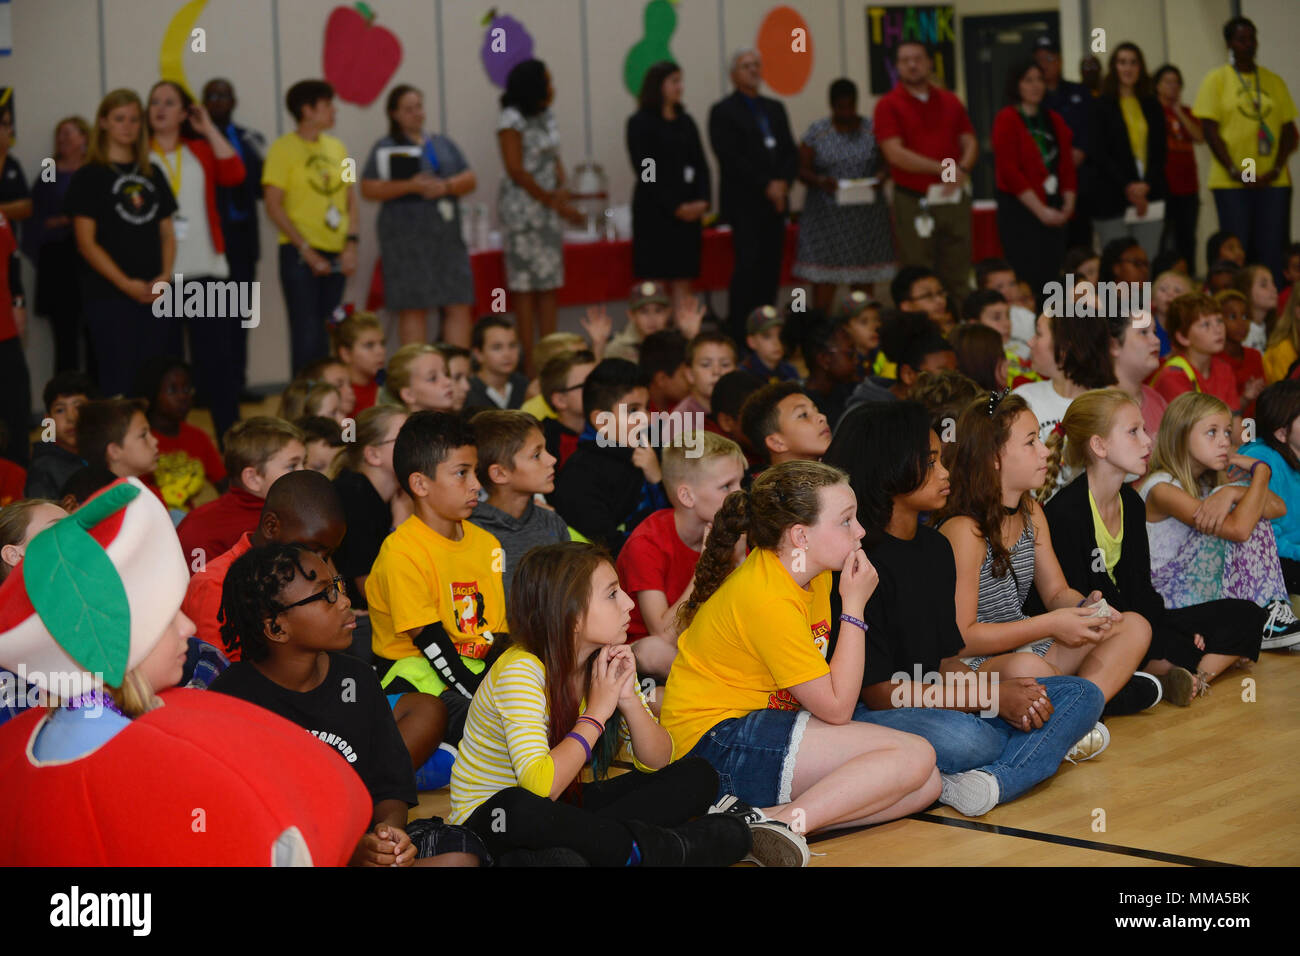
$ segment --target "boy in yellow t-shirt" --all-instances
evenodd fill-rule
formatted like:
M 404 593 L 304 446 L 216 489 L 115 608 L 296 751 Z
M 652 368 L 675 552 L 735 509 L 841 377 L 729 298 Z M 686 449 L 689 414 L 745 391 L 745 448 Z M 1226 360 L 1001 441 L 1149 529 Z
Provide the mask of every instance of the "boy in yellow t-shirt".
M 372 626 L 372 649 L 379 658 L 392 662 L 380 679 L 389 696 L 416 691 L 438 695 L 449 708 L 447 742 L 459 741 L 469 701 L 483 674 L 505 644 L 506 616 L 502 577 L 504 556 L 497 538 L 467 521 L 478 502 L 480 485 L 476 476 L 477 452 L 473 427 L 452 414 L 422 410 L 410 416 L 397 435 L 393 451 L 394 470 L 402 487 L 413 500 L 414 512 L 386 538 L 365 584 Z

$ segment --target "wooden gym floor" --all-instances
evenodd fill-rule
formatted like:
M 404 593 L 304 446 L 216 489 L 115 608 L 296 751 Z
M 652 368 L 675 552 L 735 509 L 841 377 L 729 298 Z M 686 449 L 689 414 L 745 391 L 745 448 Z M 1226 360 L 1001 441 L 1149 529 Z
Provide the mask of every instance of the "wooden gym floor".
M 1076 766 L 1065 762 L 1055 775 L 1015 801 L 973 821 L 942 805 L 910 817 L 861 830 L 812 836 L 813 866 L 1120 866 L 1300 865 L 1300 778 L 1289 759 L 1300 750 L 1300 652 L 1265 652 L 1251 671 L 1231 670 L 1216 680 L 1209 695 L 1182 709 L 1163 702 L 1143 714 L 1106 720 L 1113 740 L 1104 754 Z M 412 816 L 447 815 L 450 795 L 446 789 L 424 793 Z M 1254 702 L 1242 701 L 1247 678 L 1254 680 Z

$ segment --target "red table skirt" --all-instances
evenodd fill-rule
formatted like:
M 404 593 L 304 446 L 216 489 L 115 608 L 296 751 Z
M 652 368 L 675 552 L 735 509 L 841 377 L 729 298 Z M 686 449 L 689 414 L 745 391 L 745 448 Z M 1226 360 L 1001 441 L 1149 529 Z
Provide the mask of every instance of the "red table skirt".
M 632 270 L 632 244 L 630 240 L 564 244 L 565 284 L 557 293 L 560 306 L 580 305 L 623 300 L 636 278 Z M 710 291 L 728 288 L 734 263 L 730 229 L 711 228 L 703 230 L 700 277 L 693 283 L 697 289 Z M 506 288 L 503 252 L 498 248 L 471 253 L 470 257 L 475 289 L 475 308 L 478 313 L 489 312 L 495 290 Z M 972 261 L 1001 255 L 994 210 L 979 209 L 972 212 Z M 795 285 L 790 270 L 795 259 L 798 226 L 790 222 L 786 229 L 780 285 Z M 373 311 L 383 308 L 384 295 L 381 265 L 377 259 L 365 307 Z M 507 311 L 511 307 L 507 289 Z

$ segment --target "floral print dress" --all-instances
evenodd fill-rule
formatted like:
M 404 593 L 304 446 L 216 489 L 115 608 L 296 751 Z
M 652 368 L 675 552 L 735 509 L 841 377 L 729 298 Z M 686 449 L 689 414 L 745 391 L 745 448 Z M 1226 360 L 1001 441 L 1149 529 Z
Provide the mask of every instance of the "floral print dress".
M 557 212 L 542 205 L 507 175 L 501 179 L 497 212 L 502 227 L 507 287 L 516 292 L 545 291 L 564 286 L 563 241 L 562 223 Z M 500 114 L 497 130 L 514 129 L 521 134 L 523 167 L 543 189 L 553 190 L 557 187 L 559 162 L 559 136 L 553 114 L 547 109 L 531 117 L 524 117 L 516 107 L 506 107 Z
M 1203 533 L 1171 516 L 1158 522 L 1147 522 L 1153 584 L 1168 608 L 1175 609 L 1225 598 L 1245 599 L 1264 607 L 1274 599 L 1288 599 L 1271 521 L 1260 519 L 1247 542 L 1238 543 Z M 1159 472 L 1147 478 L 1139 490 L 1144 501 L 1157 483 L 1170 482 L 1181 489 L 1182 485 L 1167 472 Z

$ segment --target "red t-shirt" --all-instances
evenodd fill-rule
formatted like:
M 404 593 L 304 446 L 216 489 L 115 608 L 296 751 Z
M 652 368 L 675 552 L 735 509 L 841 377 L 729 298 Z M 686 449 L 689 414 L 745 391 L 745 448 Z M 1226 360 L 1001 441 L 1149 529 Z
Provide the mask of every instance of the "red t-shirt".
M 355 407 L 353 413 L 354 418 L 363 411 L 375 405 L 377 401 L 377 395 L 379 387 L 377 382 L 373 381 L 362 385 L 352 384 L 355 397 Z
M 0 507 L 6 506 L 12 502 L 23 498 L 27 472 L 24 468 L 9 460 L 0 458 Z
M 195 549 L 202 549 L 205 563 L 215 560 L 231 549 L 244 533 L 253 531 L 256 527 L 265 501 L 241 489 L 232 488 L 227 493 L 189 513 L 176 529 L 187 566 L 193 567 Z
M 226 476 L 223 460 L 213 440 L 205 431 L 182 421 L 178 434 L 174 436 L 167 435 L 151 428 L 151 430 L 158 443 L 159 457 L 177 454 L 182 454 L 199 461 L 202 465 L 206 479 L 214 485 Z
M 1241 359 L 1235 359 L 1225 351 L 1220 357 L 1233 369 L 1238 393 L 1242 393 L 1246 384 L 1250 379 L 1255 378 L 1266 380 L 1261 353 L 1253 348 L 1243 346 L 1243 354 Z M 1255 402 L 1253 401 L 1243 408 L 1243 417 L 1252 417 L 1255 409 Z
M 232 548 L 213 560 L 207 562 L 204 568 L 192 576 L 180 609 L 195 623 L 198 637 L 226 653 L 231 662 L 241 660 L 238 649 L 232 652 L 227 651 L 221 638 L 218 614 L 221 605 L 224 580 L 230 567 L 236 559 L 251 548 L 251 533 L 244 533 Z
M 616 566 L 623 589 L 636 600 L 638 591 L 656 590 L 663 592 L 669 606 L 677 601 L 690 583 L 700 554 L 683 543 L 676 531 L 673 508 L 666 508 L 654 512 L 636 527 L 619 553 Z M 628 640 L 632 641 L 647 635 L 648 629 L 641 615 L 639 603 L 632 611 L 628 631 Z
M 873 119 L 875 137 L 878 143 L 893 137 L 901 137 L 903 146 L 912 151 L 936 160 L 947 158 L 957 159 L 961 156 L 960 135 L 974 132 L 965 108 L 955 95 L 937 86 L 931 86 L 929 96 L 924 102 L 908 92 L 900 83 L 877 102 Z M 937 175 L 913 173 L 891 166 L 891 173 L 897 185 L 918 192 L 924 192 L 929 186 L 941 182 Z
M 1179 395 L 1192 390 L 1198 386 L 1200 391 L 1213 395 L 1225 402 L 1234 414 L 1242 405 L 1233 368 L 1221 355 L 1211 356 L 1209 377 L 1203 380 L 1193 365 L 1187 364 L 1196 380 L 1195 385 L 1184 369 L 1169 364 L 1176 356 L 1170 355 L 1149 384 L 1170 403 Z
M 1165 172 L 1170 195 L 1175 196 L 1196 195 L 1198 191 L 1198 180 L 1196 160 L 1194 150 L 1195 144 L 1187 128 L 1177 116 L 1172 107 L 1162 104 L 1165 120 L 1167 147 L 1167 156 Z

